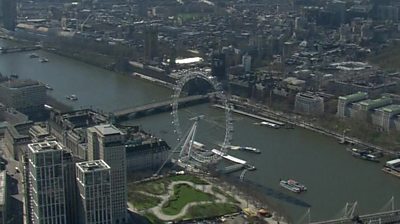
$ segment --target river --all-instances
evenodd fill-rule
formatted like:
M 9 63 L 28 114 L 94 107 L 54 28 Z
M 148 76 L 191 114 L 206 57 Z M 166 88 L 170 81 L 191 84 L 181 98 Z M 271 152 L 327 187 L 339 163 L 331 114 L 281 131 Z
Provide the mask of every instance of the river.
M 263 152 L 258 155 L 247 152 L 235 151 L 230 152 L 256 166 L 257 170 L 246 174 L 244 180 L 260 185 L 264 194 L 280 207 L 295 221 L 300 219 L 311 205 L 311 217 L 313 221 L 337 218 L 342 214 L 344 206 L 348 202 L 358 201 L 357 213 L 361 214 L 379 211 L 389 200 L 393 196 L 400 199 L 400 180 L 381 171 L 382 163 L 378 164 L 360 160 L 354 158 L 334 139 L 299 128 L 291 129 L 275 129 L 254 125 L 255 120 L 246 117 L 234 115 L 234 137 L 233 144 L 257 147 Z M 49 94 L 59 100 L 71 105 L 75 108 L 90 107 L 108 112 L 118 109 L 150 103 L 164 100 L 169 98 L 172 92 L 168 89 L 145 81 L 118 74 L 70 59 L 42 51 L 36 51 L 39 56 L 49 58 L 49 63 L 40 63 L 37 58 L 29 58 L 28 53 L 19 53 L 0 55 L 0 72 L 4 75 L 17 74 L 22 78 L 29 78 L 38 80 L 48 84 L 54 88 Z M 186 130 L 190 124 L 188 118 L 201 114 L 205 114 L 205 119 L 200 121 L 197 140 L 211 147 L 221 142 L 225 131 L 223 125 L 225 120 L 223 111 L 206 104 L 179 110 L 179 115 L 183 124 L 182 130 Z M 173 147 L 176 143 L 176 139 L 171 122 L 172 118 L 169 112 L 129 121 L 128 123 L 141 125 L 145 129 L 166 140 Z M 305 184 L 309 190 L 302 194 L 294 194 L 283 189 L 278 185 L 281 179 L 292 178 Z M 69 101 L 64 97 L 71 94 L 77 95 L 78 101 Z M 0 46 L 7 46 L 8 42 L 1 40 Z

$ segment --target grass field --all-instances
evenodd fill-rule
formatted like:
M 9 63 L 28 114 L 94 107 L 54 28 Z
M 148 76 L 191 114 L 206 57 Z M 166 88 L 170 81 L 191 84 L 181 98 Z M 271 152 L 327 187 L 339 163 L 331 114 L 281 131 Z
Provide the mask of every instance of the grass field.
M 216 203 L 215 201 L 217 198 L 213 195 L 194 188 L 187 184 L 176 184 L 173 189 L 173 195 L 170 195 L 168 201 L 164 203 L 161 209 L 162 212 L 167 215 L 178 215 L 186 205 L 193 202 L 210 202 L 206 204 L 194 206 L 188 209 L 187 213 L 182 218 L 187 219 L 213 217 L 233 213 L 239 211 L 238 201 L 232 196 L 215 186 L 212 187 L 212 191 L 216 194 L 221 194 L 227 198 L 227 203 Z M 172 182 L 179 181 L 186 181 L 198 185 L 209 185 L 210 183 L 198 177 L 190 175 L 177 175 L 151 181 L 135 184 L 129 184 L 128 193 L 128 200 L 137 210 L 142 211 L 156 206 L 160 204 L 162 200 L 157 197 L 147 195 L 141 192 L 144 192 L 155 195 L 167 195 L 168 187 Z M 148 219 L 149 223 L 164 223 L 156 217 L 153 213 L 147 212 L 143 215 Z
M 168 180 L 175 181 L 186 181 L 191 182 L 195 184 L 204 185 L 208 185 L 209 183 L 195 176 L 189 175 L 175 175 L 177 176 L 172 176 L 167 178 Z
M 185 219 L 205 218 L 207 217 L 222 216 L 222 215 L 234 213 L 240 211 L 240 208 L 235 205 L 230 204 L 226 203 L 212 203 L 214 204 L 200 205 L 194 206 L 188 209 L 188 211 L 186 215 L 185 214 Z
M 156 197 L 149 196 L 141 193 L 139 192 L 132 191 L 128 192 L 128 202 L 130 202 L 135 208 L 139 210 L 143 210 L 151 208 L 157 206 L 160 202 L 161 204 L 161 199 Z
M 154 181 L 137 184 L 131 184 L 128 189 L 132 189 L 134 191 L 141 191 L 156 195 L 161 195 L 167 193 L 167 186 L 169 185 L 169 181 L 163 180 L 165 179 L 162 179 Z
M 200 191 L 195 189 L 192 187 L 186 184 L 180 184 L 174 186 L 174 195 L 163 205 L 162 212 L 168 215 L 175 215 L 179 213 L 185 205 L 192 202 L 209 201 L 213 201 L 215 197 L 211 195 Z

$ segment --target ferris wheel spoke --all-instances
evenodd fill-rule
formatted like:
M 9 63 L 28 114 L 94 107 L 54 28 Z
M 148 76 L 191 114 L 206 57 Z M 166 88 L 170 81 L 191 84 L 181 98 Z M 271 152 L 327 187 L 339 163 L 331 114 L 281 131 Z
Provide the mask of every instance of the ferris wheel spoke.
M 202 79 L 208 82 L 213 88 L 215 92 L 208 94 L 211 97 L 216 97 L 218 101 L 224 105 L 225 109 L 224 115 L 225 119 L 224 125 L 221 125 L 217 120 L 208 118 L 206 116 L 201 119 L 206 122 L 212 124 L 213 128 L 220 129 L 225 129 L 225 134 L 223 138 L 221 150 L 225 153 L 227 149 L 225 146 L 230 144 L 232 138 L 233 126 L 233 121 L 231 117 L 231 106 L 228 102 L 228 98 L 223 90 L 222 85 L 215 78 L 211 78 L 205 73 L 197 71 L 187 71 L 182 73 L 180 78 L 174 88 L 174 93 L 170 96 L 173 98 L 172 107 L 172 113 L 173 121 L 172 123 L 175 129 L 174 132 L 177 136 L 178 142 L 185 142 L 181 147 L 181 151 L 180 155 L 181 160 L 188 160 L 191 158 L 201 163 L 210 163 L 218 160 L 222 157 L 209 152 L 199 152 L 191 149 L 194 141 L 198 120 L 196 120 L 191 129 L 195 126 L 194 131 L 190 132 L 189 136 L 182 136 L 182 130 L 178 112 L 179 108 L 179 98 L 182 94 L 182 90 L 188 82 L 194 79 Z M 185 112 L 191 115 L 196 114 L 191 110 L 185 110 Z

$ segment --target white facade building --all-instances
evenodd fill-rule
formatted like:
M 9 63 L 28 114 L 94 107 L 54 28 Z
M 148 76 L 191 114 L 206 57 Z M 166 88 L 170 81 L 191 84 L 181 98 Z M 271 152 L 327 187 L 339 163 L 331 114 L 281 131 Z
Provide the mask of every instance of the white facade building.
M 66 207 L 64 191 L 65 191 L 64 183 L 63 160 L 63 152 L 62 147 L 56 140 L 47 142 L 33 143 L 28 145 L 29 171 L 30 199 L 30 222 L 34 224 L 66 224 Z
M 242 64 L 244 68 L 245 73 L 246 72 L 250 72 L 251 70 L 251 61 L 252 59 L 250 55 L 246 54 L 247 55 L 243 55 L 242 58 Z
M 76 164 L 76 174 L 79 193 L 79 224 L 112 224 L 111 199 L 111 188 L 110 167 L 102 160 L 97 160 L 95 161 L 91 161 L 81 162 Z

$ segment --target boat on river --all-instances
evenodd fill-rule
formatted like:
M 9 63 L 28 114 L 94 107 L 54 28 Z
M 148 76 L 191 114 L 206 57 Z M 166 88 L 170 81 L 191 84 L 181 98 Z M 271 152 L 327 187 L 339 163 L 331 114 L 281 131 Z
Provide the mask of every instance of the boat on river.
M 382 170 L 385 172 L 393 175 L 400 178 L 400 158 L 398 158 L 393 160 L 387 161 Z
M 350 150 L 353 156 L 355 157 L 369 161 L 375 162 L 379 162 L 379 161 L 378 157 L 371 152 L 368 152 L 370 151 L 354 148 L 353 148 Z
M 271 122 L 263 121 L 259 123 L 256 123 L 256 125 L 266 126 L 269 127 L 277 129 L 281 127 L 277 124 Z
M 17 79 L 20 77 L 16 74 L 11 74 L 10 77 L 12 79 Z
M 258 149 L 254 147 L 244 146 L 245 147 L 241 146 L 240 145 L 239 150 L 252 152 L 254 153 L 258 153 L 258 154 L 262 152 Z
M 46 89 L 49 90 L 53 90 L 53 89 L 49 84 L 45 84 Z
M 262 152 L 258 149 L 254 147 L 246 146 L 241 146 L 229 145 L 224 147 L 230 150 L 237 150 L 246 151 L 259 154 L 260 153 Z M 218 145 L 221 147 L 223 147 L 223 145 L 221 144 Z
M 73 101 L 77 101 L 78 99 L 76 95 L 72 94 L 73 95 L 66 96 L 66 99 Z
M 286 189 L 296 193 L 300 193 L 301 191 L 298 187 L 288 184 L 288 182 L 284 180 L 281 180 L 280 182 L 280 186 L 281 186 Z
M 31 53 L 30 55 L 29 53 L 29 58 L 40 58 L 38 57 L 40 56 L 35 53 Z
M 282 186 L 284 188 L 296 193 L 300 193 L 306 191 L 308 191 L 307 190 L 306 186 L 292 179 L 288 179 L 290 180 L 281 180 L 280 182 L 280 186 Z
M 42 63 L 44 63 L 48 62 L 50 61 L 46 58 L 42 58 L 38 60 Z

